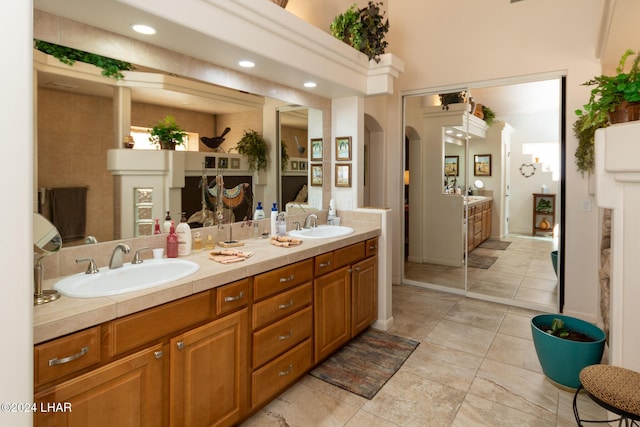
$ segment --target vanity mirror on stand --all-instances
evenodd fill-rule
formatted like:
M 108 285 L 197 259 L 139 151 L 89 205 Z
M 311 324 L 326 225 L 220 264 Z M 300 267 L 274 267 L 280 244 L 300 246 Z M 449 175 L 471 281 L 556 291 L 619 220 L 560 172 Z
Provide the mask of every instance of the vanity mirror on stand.
M 59 291 L 51 290 L 42 290 L 42 284 L 44 273 L 44 267 L 42 264 L 42 259 L 60 250 L 62 246 L 62 239 L 56 227 L 47 220 L 41 214 L 33 213 L 33 220 L 34 258 L 34 305 L 41 305 L 55 300 L 59 298 Z

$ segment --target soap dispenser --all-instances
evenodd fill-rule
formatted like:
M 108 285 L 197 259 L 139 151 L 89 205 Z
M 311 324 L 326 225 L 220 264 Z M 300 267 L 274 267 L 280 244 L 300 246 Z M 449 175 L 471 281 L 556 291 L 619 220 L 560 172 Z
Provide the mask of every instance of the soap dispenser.
M 272 206 L 270 220 L 271 225 L 270 230 L 270 235 L 272 236 L 276 236 L 277 234 L 277 220 L 278 212 L 277 203 L 274 202 Z
M 191 254 L 192 246 L 192 239 L 190 227 L 187 222 L 186 217 L 186 213 L 182 211 L 181 216 L 181 220 L 180 224 L 176 227 L 176 232 L 178 239 L 178 256 L 187 256 Z
M 336 212 L 334 199 L 331 199 L 329 203 L 328 213 L 327 220 L 328 224 L 334 225 L 333 224 L 333 223 L 336 217 Z
M 172 225 L 172 220 L 170 216 L 170 212 L 168 211 L 166 211 L 166 216 L 163 225 L 163 231 L 164 233 L 168 233 L 170 231 L 171 223 Z
M 253 218 L 255 220 L 260 220 L 265 218 L 265 216 L 263 208 L 261 202 L 258 202 Z
M 167 258 L 177 258 L 178 254 L 178 239 L 173 221 L 170 221 L 169 232 L 167 236 Z

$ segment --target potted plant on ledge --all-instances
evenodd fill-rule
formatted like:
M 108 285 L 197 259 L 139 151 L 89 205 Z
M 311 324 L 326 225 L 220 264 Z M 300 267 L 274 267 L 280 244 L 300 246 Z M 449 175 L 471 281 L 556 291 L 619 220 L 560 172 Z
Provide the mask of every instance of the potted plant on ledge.
M 249 169 L 259 171 L 267 168 L 267 144 L 263 137 L 254 130 L 248 130 L 250 131 L 245 131 L 242 137 L 236 146 L 238 153 L 247 157 L 249 162 Z
M 575 112 L 578 118 L 573 127 L 574 133 L 578 140 L 578 146 L 575 153 L 577 170 L 583 173 L 593 171 L 594 161 L 594 136 L 597 129 L 606 127 L 611 124 L 640 120 L 640 53 L 636 54 L 628 72 L 624 72 L 627 60 L 636 53 L 629 49 L 622 55 L 614 76 L 597 76 L 583 84 L 587 86 L 594 86 L 590 95 L 589 102 Z
M 154 143 L 160 145 L 162 149 L 174 150 L 177 145 L 183 144 L 186 134 L 176 122 L 175 117 L 169 115 L 152 127 L 150 134 L 149 140 Z
M 330 32 L 335 37 L 368 56 L 369 60 L 373 60 L 380 62 L 379 55 L 383 54 L 388 43 L 384 40 L 389 28 L 389 24 L 388 19 L 384 19 L 384 12 L 380 13 L 380 7 L 384 3 L 380 2 L 376 3 L 369 1 L 367 6 L 358 9 L 356 2 L 344 13 L 335 17 L 330 26 Z

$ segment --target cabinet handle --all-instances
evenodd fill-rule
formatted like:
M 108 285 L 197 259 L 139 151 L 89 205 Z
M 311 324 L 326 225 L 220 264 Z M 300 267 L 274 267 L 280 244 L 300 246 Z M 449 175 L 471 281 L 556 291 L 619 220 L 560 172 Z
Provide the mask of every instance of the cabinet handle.
M 78 353 L 59 359 L 57 358 L 50 359 L 48 362 L 48 366 L 51 366 L 65 364 L 77 359 L 85 355 L 89 351 L 89 347 L 82 347 Z
M 184 347 L 184 342 L 180 341 L 179 343 L 178 341 L 176 345 L 178 349 L 182 350 Z
M 294 274 L 292 273 L 291 275 L 285 278 L 280 278 L 279 281 L 280 283 L 292 281 L 294 278 Z
M 224 302 L 231 302 L 240 300 L 244 295 L 244 291 L 240 291 L 240 293 L 236 296 L 229 296 L 224 298 Z
M 282 371 L 280 371 L 278 375 L 281 376 L 285 376 L 291 374 L 291 373 L 293 369 L 293 364 L 290 364 L 287 369 L 288 370 Z
M 348 269 L 347 272 L 348 273 L 352 273 L 352 269 Z
M 372 245 L 368 248 L 371 250 L 373 250 L 377 249 L 377 245 Z
M 323 268 L 331 266 L 331 261 L 327 261 L 326 263 L 320 263 L 319 266 L 321 268 Z
M 294 305 L 294 300 L 292 298 L 288 303 L 284 304 L 282 304 L 278 305 L 278 309 L 286 309 Z
M 163 351 L 155 351 L 154 354 L 155 359 L 159 359 L 163 357 Z
M 354 269 L 357 273 L 358 272 L 360 271 L 360 267 L 356 267 L 358 266 L 354 267 Z
M 281 341 L 289 339 L 293 337 L 293 328 L 292 331 L 291 329 L 287 335 L 282 335 L 277 338 Z

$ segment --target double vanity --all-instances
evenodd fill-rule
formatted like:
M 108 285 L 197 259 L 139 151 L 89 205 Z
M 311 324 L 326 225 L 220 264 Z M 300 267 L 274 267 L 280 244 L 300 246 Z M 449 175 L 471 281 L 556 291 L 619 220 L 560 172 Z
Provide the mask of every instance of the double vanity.
M 372 222 L 353 222 L 353 234 L 329 238 L 305 238 L 300 246 L 284 248 L 271 245 L 267 239 L 247 239 L 241 249 L 255 254 L 241 263 L 222 264 L 209 259 L 207 250 L 179 259 L 195 263 L 199 268 L 188 276 L 154 287 L 105 297 L 85 298 L 62 297 L 52 303 L 34 308 L 34 372 L 35 402 L 71 402 L 72 411 L 35 414 L 35 425 L 231 425 L 237 424 L 265 405 L 298 379 L 378 319 L 378 242 L 380 227 Z M 154 260 L 143 260 L 143 264 L 125 267 L 154 266 Z M 51 278 L 44 282 L 48 288 L 61 279 Z M 137 248 L 131 245 L 132 254 Z

